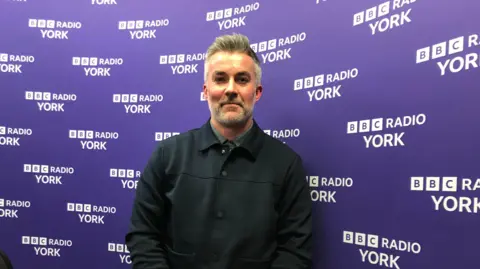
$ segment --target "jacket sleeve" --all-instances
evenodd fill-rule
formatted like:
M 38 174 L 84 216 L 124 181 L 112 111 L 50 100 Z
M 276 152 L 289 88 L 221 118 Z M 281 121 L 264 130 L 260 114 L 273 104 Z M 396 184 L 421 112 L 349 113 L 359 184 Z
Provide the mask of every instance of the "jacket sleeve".
M 137 183 L 136 194 L 134 199 L 133 206 L 128 233 L 125 238 L 128 249 L 130 253 L 133 269 L 168 269 L 165 244 L 166 240 L 166 219 L 165 200 L 161 193 L 161 184 L 165 177 L 162 163 L 163 159 L 163 151 L 160 145 L 152 154 L 146 166 Z
M 306 174 L 301 159 L 298 155 L 289 169 L 284 183 L 282 195 L 279 202 L 279 214 L 277 238 L 278 245 L 272 265 L 271 269 L 312 269 L 312 203 L 306 179 Z

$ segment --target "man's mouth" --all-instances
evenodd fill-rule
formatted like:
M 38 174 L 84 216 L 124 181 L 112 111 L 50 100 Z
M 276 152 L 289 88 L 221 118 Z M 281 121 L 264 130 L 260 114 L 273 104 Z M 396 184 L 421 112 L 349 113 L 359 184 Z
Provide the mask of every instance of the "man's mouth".
M 221 105 L 223 106 L 222 107 L 226 105 L 231 105 L 240 106 L 241 108 L 241 104 L 235 103 L 225 103 Z

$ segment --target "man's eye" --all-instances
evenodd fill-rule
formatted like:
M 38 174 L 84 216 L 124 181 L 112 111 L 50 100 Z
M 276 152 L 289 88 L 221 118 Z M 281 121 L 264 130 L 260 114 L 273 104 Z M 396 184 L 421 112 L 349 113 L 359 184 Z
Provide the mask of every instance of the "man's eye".
M 226 80 L 222 77 L 217 77 L 216 76 L 215 81 L 220 82 L 222 82 Z
M 242 77 L 237 80 L 241 82 L 241 83 L 245 83 L 249 82 L 249 79 L 246 77 Z

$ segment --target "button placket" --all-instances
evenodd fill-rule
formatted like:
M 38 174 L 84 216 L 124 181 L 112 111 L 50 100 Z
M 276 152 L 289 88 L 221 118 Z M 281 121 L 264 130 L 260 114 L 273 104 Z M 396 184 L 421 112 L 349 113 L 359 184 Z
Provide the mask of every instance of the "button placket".
M 227 165 L 229 157 L 228 153 L 230 152 L 229 148 L 225 146 L 222 146 L 220 151 L 222 156 L 221 158 L 223 163 L 222 167 L 221 165 L 220 175 L 224 177 L 227 176 L 228 173 L 226 172 L 225 167 Z

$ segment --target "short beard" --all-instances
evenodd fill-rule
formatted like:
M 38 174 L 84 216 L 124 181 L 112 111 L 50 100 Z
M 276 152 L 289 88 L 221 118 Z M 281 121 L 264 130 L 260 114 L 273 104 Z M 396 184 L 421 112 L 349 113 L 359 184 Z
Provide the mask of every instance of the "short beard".
M 244 126 L 248 121 L 250 117 L 249 116 L 251 115 L 242 115 L 241 117 L 229 118 L 222 117 L 220 116 L 220 112 L 216 113 L 215 112 L 215 117 L 216 121 L 220 123 L 223 126 L 229 128 L 239 128 Z
M 252 117 L 255 104 L 252 104 L 251 110 L 246 110 L 242 103 L 231 101 L 226 101 L 224 102 L 219 102 L 218 107 L 212 107 L 209 102 L 209 107 L 214 119 L 223 126 L 227 128 L 241 128 L 245 126 L 248 122 L 251 117 Z M 242 112 L 238 117 L 230 118 L 222 117 L 222 108 L 224 104 L 228 104 L 231 103 L 239 105 Z M 255 100 L 256 93 L 254 93 L 254 98 Z
M 220 106 L 214 109 L 214 114 L 215 120 L 225 127 L 230 128 L 242 127 L 243 126 L 247 123 L 251 115 L 251 112 L 245 111 L 244 107 L 240 105 L 242 107 L 237 109 L 242 109 L 242 112 L 239 113 L 238 116 L 232 117 L 227 117 L 224 115 L 222 115 L 222 106 Z

